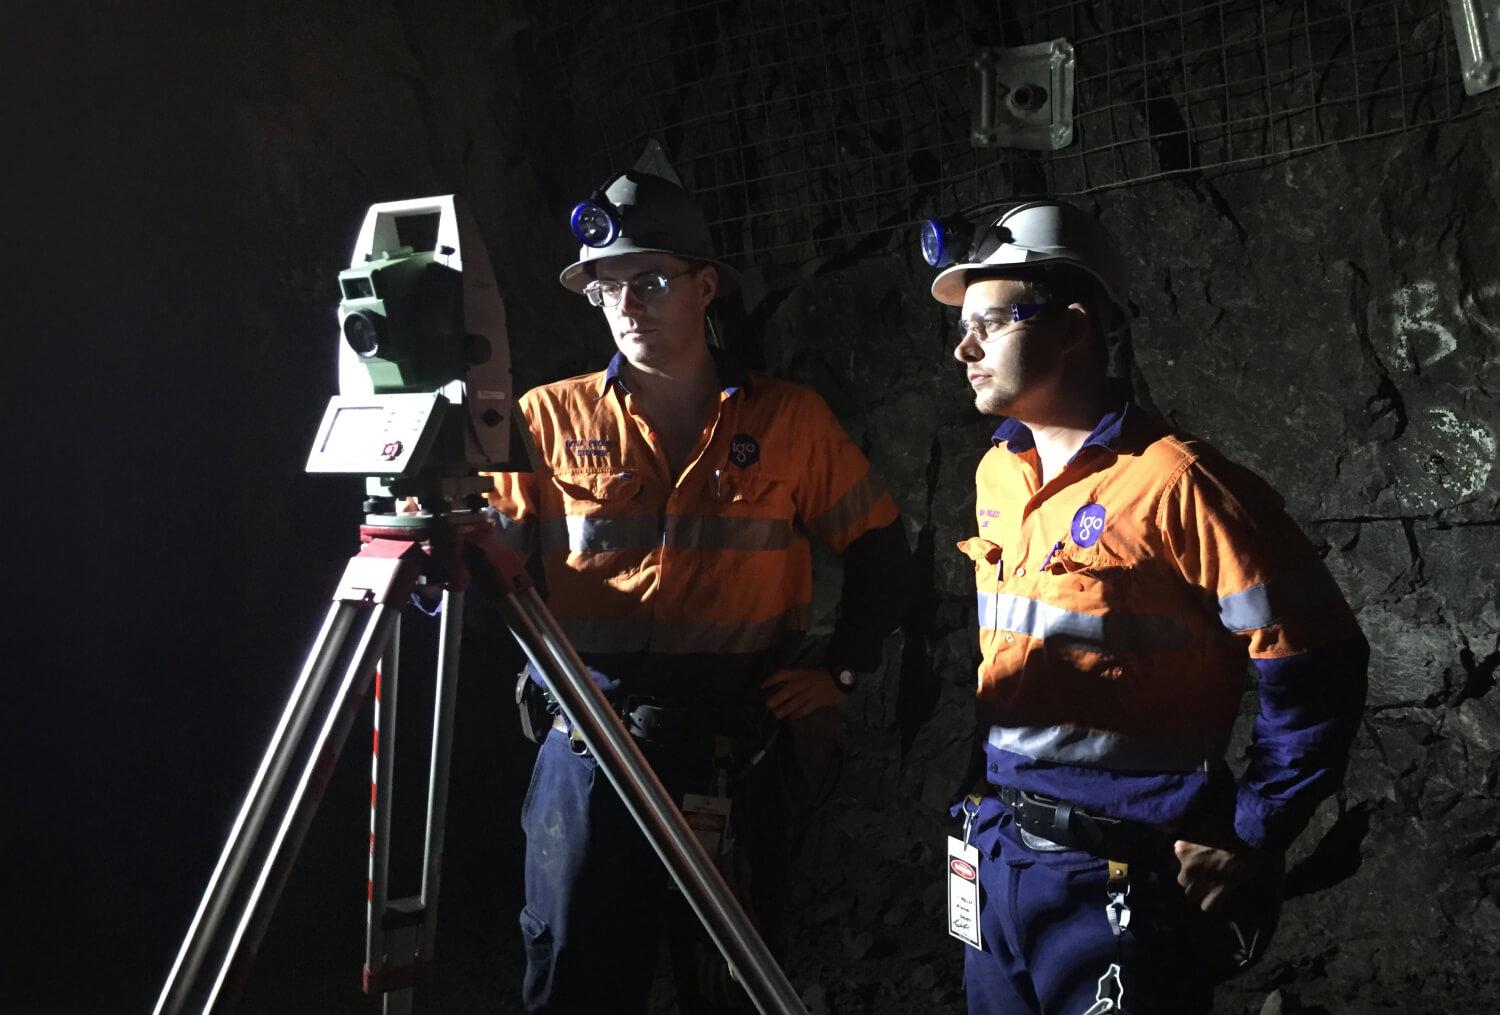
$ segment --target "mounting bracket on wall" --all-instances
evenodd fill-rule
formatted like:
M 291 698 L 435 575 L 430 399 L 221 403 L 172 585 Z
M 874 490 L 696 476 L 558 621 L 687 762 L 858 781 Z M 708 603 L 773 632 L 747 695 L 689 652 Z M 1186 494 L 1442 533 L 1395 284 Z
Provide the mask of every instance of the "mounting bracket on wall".
M 1074 50 L 1066 38 L 1010 48 L 988 47 L 980 50 L 973 63 L 979 78 L 979 102 L 970 141 L 974 147 L 998 147 L 1033 150 L 1055 150 L 1068 146 L 1073 138 L 1074 76 Z
M 1457 41 L 1463 85 L 1467 94 L 1478 94 L 1500 86 L 1500 28 L 1500 0 L 1448 0 Z

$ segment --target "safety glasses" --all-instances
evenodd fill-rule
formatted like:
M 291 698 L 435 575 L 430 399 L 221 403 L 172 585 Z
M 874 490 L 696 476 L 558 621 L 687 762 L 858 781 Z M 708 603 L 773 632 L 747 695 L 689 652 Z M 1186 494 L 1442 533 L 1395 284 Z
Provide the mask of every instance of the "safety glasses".
M 640 302 L 653 303 L 666 294 L 672 281 L 683 276 L 698 271 L 698 267 L 691 267 L 672 275 L 644 271 L 627 280 L 595 280 L 584 286 L 583 292 L 591 304 L 597 307 L 615 307 L 621 304 L 627 286 Z
M 961 342 L 977 331 L 982 340 L 996 337 L 1014 324 L 1029 320 L 1060 305 L 1051 303 L 1014 303 L 990 307 L 982 314 L 976 314 L 966 319 L 961 317 L 957 326 L 957 340 Z

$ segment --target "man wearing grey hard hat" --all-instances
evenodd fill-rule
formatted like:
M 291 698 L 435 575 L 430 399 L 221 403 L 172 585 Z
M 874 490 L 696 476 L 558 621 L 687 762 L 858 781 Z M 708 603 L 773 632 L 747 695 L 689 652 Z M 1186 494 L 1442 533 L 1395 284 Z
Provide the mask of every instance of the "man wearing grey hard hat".
M 977 697 L 984 776 L 954 811 L 963 832 L 949 841 L 950 932 L 965 941 L 965 983 L 970 1013 L 1073 1015 L 1083 1012 L 1209 1012 L 1215 985 L 1260 957 L 1278 920 L 1282 853 L 1340 781 L 1364 700 L 1368 645 L 1318 554 L 1262 479 L 1132 402 L 1127 385 L 1108 376 L 1111 343 L 1122 340 L 1130 317 L 1125 263 L 1114 240 L 1094 217 L 1063 201 L 1017 203 L 984 225 L 962 262 L 945 267 L 931 285 L 935 300 L 961 309 L 953 348 L 981 413 L 1003 418 L 976 472 L 975 530 L 957 548 L 974 565 L 981 659 Z M 1231 769 L 1226 753 L 1249 665 L 1261 700 L 1246 756 Z M 934 227 L 923 235 L 930 261 L 945 237 Z
M 538 387 L 519 400 L 535 472 L 498 474 L 492 499 L 505 539 L 540 558 L 552 610 L 773 950 L 782 943 L 789 827 L 827 792 L 835 775 L 839 706 L 860 673 L 877 669 L 883 640 L 899 621 L 908 548 L 896 505 L 821 398 L 806 388 L 740 368 L 708 343 L 705 316 L 715 299 L 738 286 L 737 272 L 716 256 L 705 217 L 690 195 L 658 166 L 621 172 L 574 211 L 572 225 L 582 247 L 559 281 L 600 309 L 617 349 L 607 369 Z M 524 1003 L 533 1012 L 643 1011 L 664 932 L 672 955 L 679 1007 L 688 1013 L 746 1009 L 747 1001 L 613 790 L 555 706 L 551 706 L 521 820 L 527 836 Z M 811 640 L 812 570 L 809 537 L 843 555 L 843 600 L 828 638 Z M 522 696 L 535 701 L 542 689 L 529 680 Z

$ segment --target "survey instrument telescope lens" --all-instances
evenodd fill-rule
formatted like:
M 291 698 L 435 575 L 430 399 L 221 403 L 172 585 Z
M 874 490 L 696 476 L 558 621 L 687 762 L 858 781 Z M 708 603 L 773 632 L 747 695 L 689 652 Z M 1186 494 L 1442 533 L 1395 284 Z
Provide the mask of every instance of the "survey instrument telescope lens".
M 353 311 L 346 318 L 343 325 L 344 337 L 350 348 L 363 359 L 373 356 L 380 350 L 383 328 L 381 318 L 366 311 Z

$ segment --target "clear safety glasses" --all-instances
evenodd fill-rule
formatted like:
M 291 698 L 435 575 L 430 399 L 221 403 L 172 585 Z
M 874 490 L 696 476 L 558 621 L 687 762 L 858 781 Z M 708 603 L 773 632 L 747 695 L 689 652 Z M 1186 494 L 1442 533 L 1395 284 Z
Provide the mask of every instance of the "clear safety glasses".
M 985 313 L 959 319 L 956 339 L 961 342 L 976 332 L 982 341 L 994 338 L 1015 324 L 1031 319 L 1060 305 L 1049 303 L 1016 303 L 990 307 Z
M 646 303 L 655 302 L 667 293 L 671 281 L 696 271 L 699 267 L 691 267 L 672 275 L 644 271 L 627 280 L 595 280 L 584 286 L 583 291 L 591 304 L 597 307 L 615 307 L 621 304 L 627 285 L 639 301 Z

